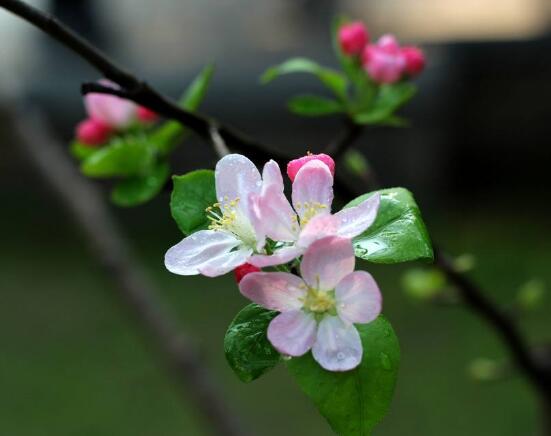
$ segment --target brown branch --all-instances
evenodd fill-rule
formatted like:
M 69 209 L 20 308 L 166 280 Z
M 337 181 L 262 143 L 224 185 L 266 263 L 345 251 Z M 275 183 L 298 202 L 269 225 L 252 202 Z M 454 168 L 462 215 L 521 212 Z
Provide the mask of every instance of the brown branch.
M 211 428 L 213 434 L 224 436 L 238 436 L 244 434 L 234 415 L 229 409 L 212 374 L 207 369 L 191 339 L 183 333 L 170 312 L 162 305 L 157 296 L 159 292 L 136 259 L 131 256 L 129 247 L 121 231 L 114 221 L 100 193 L 93 184 L 81 176 L 72 163 L 62 151 L 64 147 L 54 139 L 43 119 L 37 114 L 26 110 L 19 114 L 14 123 L 25 157 L 29 159 L 57 195 L 82 231 L 96 259 L 114 284 L 122 301 L 131 309 L 139 325 L 163 355 L 180 383 L 181 392 L 195 407 L 204 420 Z

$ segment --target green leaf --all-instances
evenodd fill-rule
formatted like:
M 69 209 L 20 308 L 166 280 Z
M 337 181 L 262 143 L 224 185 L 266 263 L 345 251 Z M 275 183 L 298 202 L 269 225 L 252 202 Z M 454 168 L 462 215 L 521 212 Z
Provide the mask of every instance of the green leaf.
M 375 263 L 396 263 L 410 261 L 419 259 L 433 261 L 433 252 L 431 242 L 419 209 L 411 193 L 403 188 L 391 188 L 378 191 L 381 195 L 381 202 L 376 220 L 365 232 L 353 239 L 356 256 Z M 361 196 L 348 203 L 345 207 L 356 206 L 375 193 L 369 193 Z
M 286 362 L 288 368 L 297 381 L 300 387 L 313 402 L 320 412 L 327 420 L 334 431 L 341 436 L 368 436 L 387 413 L 393 396 L 400 359 L 400 352 L 398 340 L 390 324 L 382 315 L 374 321 L 367 324 L 356 325 L 361 337 L 363 348 L 363 356 L 361 364 L 355 369 L 345 372 L 332 372 L 324 370 L 313 358 L 311 353 L 298 358 L 293 358 Z
M 209 64 L 200 72 L 187 88 L 180 100 L 179 105 L 183 108 L 193 112 L 199 107 L 205 96 L 214 72 L 214 65 Z M 179 143 L 183 140 L 186 135 L 190 133 L 182 124 L 176 121 L 167 121 L 151 134 L 151 140 L 157 147 L 162 155 L 166 155 Z
M 332 91 L 335 95 L 344 100 L 346 99 L 347 78 L 340 73 L 331 69 L 323 67 L 311 60 L 304 58 L 292 58 L 279 65 L 272 67 L 265 71 L 261 78 L 261 83 L 266 84 L 278 77 L 282 75 L 294 73 L 307 73 L 315 75 L 322 83 Z
M 127 136 L 125 137 L 116 137 L 107 145 L 101 148 L 84 160 L 81 166 L 82 172 L 88 177 L 107 178 L 117 176 L 124 177 L 138 175 L 143 175 L 149 172 L 155 160 L 155 153 L 154 148 L 146 137 L 138 136 Z
M 253 381 L 275 366 L 282 358 L 269 342 L 266 334 L 269 323 L 279 313 L 264 308 L 255 304 L 250 304 L 240 311 L 227 330 L 224 340 L 224 351 L 229 364 L 241 381 L 246 382 Z
M 101 149 L 96 146 L 90 146 L 76 140 L 71 143 L 70 148 L 71 155 L 80 161 L 84 160 L 99 150 Z
M 170 169 L 167 162 L 161 162 L 154 167 L 150 174 L 142 176 L 137 176 L 128 178 L 117 183 L 111 193 L 111 199 L 113 203 L 119 206 L 127 207 L 136 206 L 145 203 L 155 197 L 162 189 L 169 177 L 170 173 Z
M 216 201 L 214 172 L 211 170 L 196 170 L 181 176 L 173 176 L 172 180 L 174 185 L 171 197 L 170 207 L 172 215 L 178 226 L 183 233 L 187 235 L 206 228 L 210 225 L 205 212 L 206 208 L 213 205 Z
M 416 88 L 413 84 L 404 82 L 391 85 L 381 85 L 372 107 L 368 110 L 359 113 L 354 116 L 354 121 L 359 124 L 381 124 L 387 121 L 391 124 L 395 121 L 392 117 L 395 112 L 412 98 L 416 92 Z
M 311 116 L 313 117 L 327 115 L 343 112 L 344 109 L 340 103 L 335 100 L 321 96 L 311 95 L 300 95 L 294 97 L 289 100 L 288 105 L 290 111 L 296 114 L 304 116 Z

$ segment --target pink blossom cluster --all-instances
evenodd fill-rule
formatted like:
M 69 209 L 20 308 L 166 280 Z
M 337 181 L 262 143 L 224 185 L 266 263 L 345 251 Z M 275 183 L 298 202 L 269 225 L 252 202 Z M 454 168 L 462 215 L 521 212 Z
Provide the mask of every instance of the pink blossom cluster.
M 357 21 L 341 25 L 338 34 L 338 40 L 342 51 L 345 55 L 358 57 L 363 67 L 374 81 L 378 83 L 394 83 L 406 77 L 414 77 L 423 71 L 426 61 L 422 50 L 414 46 L 400 46 L 395 36 L 389 34 L 381 36 L 378 41 L 371 43 L 367 27 L 361 22 Z
M 361 361 L 363 351 L 360 336 L 354 324 L 371 322 L 380 314 L 382 299 L 377 284 L 369 273 L 355 270 L 355 257 L 352 238 L 364 232 L 376 219 L 381 196 L 375 194 L 356 206 L 332 214 L 334 162 L 329 155 L 308 155 L 290 162 L 287 167 L 287 173 L 292 182 L 291 203 L 284 194 L 284 182 L 279 166 L 274 160 L 266 163 L 261 174 L 252 162 L 242 155 L 230 154 L 219 160 L 215 170 L 215 185 L 218 202 L 206 209 L 211 222 L 208 229 L 195 232 L 168 250 L 165 256 L 165 265 L 171 272 L 182 275 L 218 276 L 234 270 L 240 291 L 246 297 L 265 308 L 281 312 L 271 322 L 267 331 L 268 339 L 281 354 L 296 357 L 311 351 L 314 358 L 323 368 L 332 371 L 345 371 L 356 367 Z M 265 269 L 279 265 L 277 271 Z
M 79 142 L 85 145 L 92 146 L 97 146 L 103 144 L 108 141 L 110 137 L 118 131 L 123 131 L 127 129 L 136 121 L 146 124 L 152 123 L 157 120 L 157 114 L 146 108 L 138 105 L 128 100 L 112 95 L 96 93 L 89 93 L 84 98 L 84 102 L 88 118 L 80 122 L 76 128 L 76 137 Z M 111 87 L 116 89 L 118 85 L 104 79 L 99 82 L 105 86 Z

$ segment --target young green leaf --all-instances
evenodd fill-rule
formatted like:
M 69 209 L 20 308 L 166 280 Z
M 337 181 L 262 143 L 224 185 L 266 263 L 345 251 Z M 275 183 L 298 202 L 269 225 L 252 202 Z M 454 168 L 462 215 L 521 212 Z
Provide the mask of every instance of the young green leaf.
M 100 147 L 93 146 L 89 146 L 80 142 L 76 140 L 71 143 L 70 148 L 70 152 L 73 157 L 80 161 L 84 160 L 99 150 L 100 150 Z
M 214 172 L 211 170 L 196 170 L 181 176 L 173 176 L 173 189 L 171 197 L 170 205 L 172 216 L 180 229 L 184 234 L 188 235 L 202 229 L 206 229 L 209 224 L 205 210 L 208 207 L 213 205 L 216 201 Z
M 154 148 L 147 138 L 140 136 L 115 137 L 109 144 L 99 149 L 94 153 L 89 156 L 82 162 L 81 169 L 84 175 L 99 178 L 124 177 L 147 174 L 150 170 L 155 160 L 155 153 Z
M 410 261 L 419 259 L 433 261 L 433 252 L 431 242 L 419 209 L 411 193 L 403 188 L 391 188 L 378 191 L 381 196 L 381 202 L 376 220 L 365 232 L 353 239 L 356 256 L 375 263 L 396 263 Z M 344 207 L 349 207 L 357 205 L 375 193 L 368 193 L 356 198 Z
M 111 199 L 113 203 L 119 206 L 126 207 L 136 206 L 145 203 L 155 197 L 162 189 L 169 177 L 170 173 L 170 169 L 167 162 L 161 162 L 156 165 L 149 174 L 141 176 L 134 176 L 121 181 L 116 184 L 111 193 Z
M 359 113 L 354 116 L 354 121 L 359 124 L 382 124 L 389 120 L 393 122 L 392 116 L 396 111 L 410 100 L 416 94 L 416 88 L 413 84 L 405 82 L 391 85 L 382 85 L 379 90 L 372 107 L 368 110 Z
M 224 351 L 229 364 L 241 381 L 246 382 L 253 381 L 275 366 L 281 360 L 281 356 L 273 347 L 268 340 L 266 334 L 269 323 L 279 312 L 267 310 L 256 304 L 250 304 L 239 312 L 228 328 L 224 340 Z
M 343 112 L 344 108 L 338 101 L 325 97 L 313 95 L 300 95 L 294 97 L 289 100 L 288 105 L 289 110 L 294 113 L 299 115 L 312 117 L 328 115 Z
M 261 78 L 261 83 L 266 84 L 278 77 L 282 75 L 294 73 L 307 73 L 315 75 L 318 79 L 338 97 L 341 99 L 346 100 L 347 79 L 340 73 L 331 69 L 323 67 L 311 60 L 304 58 L 292 58 L 279 65 L 272 67 L 265 71 Z
M 191 83 L 187 88 L 179 102 L 181 107 L 190 111 L 195 111 L 203 100 L 210 84 L 214 71 L 214 65 L 210 64 L 203 68 L 203 69 Z M 167 154 L 190 132 L 186 128 L 176 121 L 167 121 L 151 134 L 151 140 L 157 147 L 163 156 Z
M 351 371 L 341 372 L 332 372 L 324 370 L 313 358 L 311 353 L 298 358 L 293 358 L 286 362 L 288 368 L 297 381 L 300 387 L 313 402 L 320 412 L 327 420 L 334 431 L 341 436 L 369 436 L 374 428 L 387 413 L 393 396 L 400 359 L 400 352 L 398 340 L 390 324 L 382 315 L 374 321 L 367 324 L 356 325 L 361 337 L 363 348 L 363 358 L 359 366 Z

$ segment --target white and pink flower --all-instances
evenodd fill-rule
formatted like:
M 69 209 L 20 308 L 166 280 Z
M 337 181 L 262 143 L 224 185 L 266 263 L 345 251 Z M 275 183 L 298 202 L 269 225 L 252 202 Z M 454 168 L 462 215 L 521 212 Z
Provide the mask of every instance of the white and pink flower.
M 346 371 L 354 368 L 361 362 L 363 350 L 361 340 L 354 323 L 369 323 L 378 317 L 382 307 L 382 297 L 378 287 L 372 276 L 364 271 L 354 271 L 355 263 L 354 251 L 350 239 L 331 236 L 317 240 L 306 250 L 300 268 L 302 278 L 293 274 L 282 272 L 254 272 L 247 275 L 241 280 L 239 287 L 242 294 L 254 302 L 268 309 L 282 312 L 270 322 L 267 333 L 268 339 L 280 353 L 290 356 L 301 356 L 311 350 L 314 358 L 323 368 L 332 371 Z

